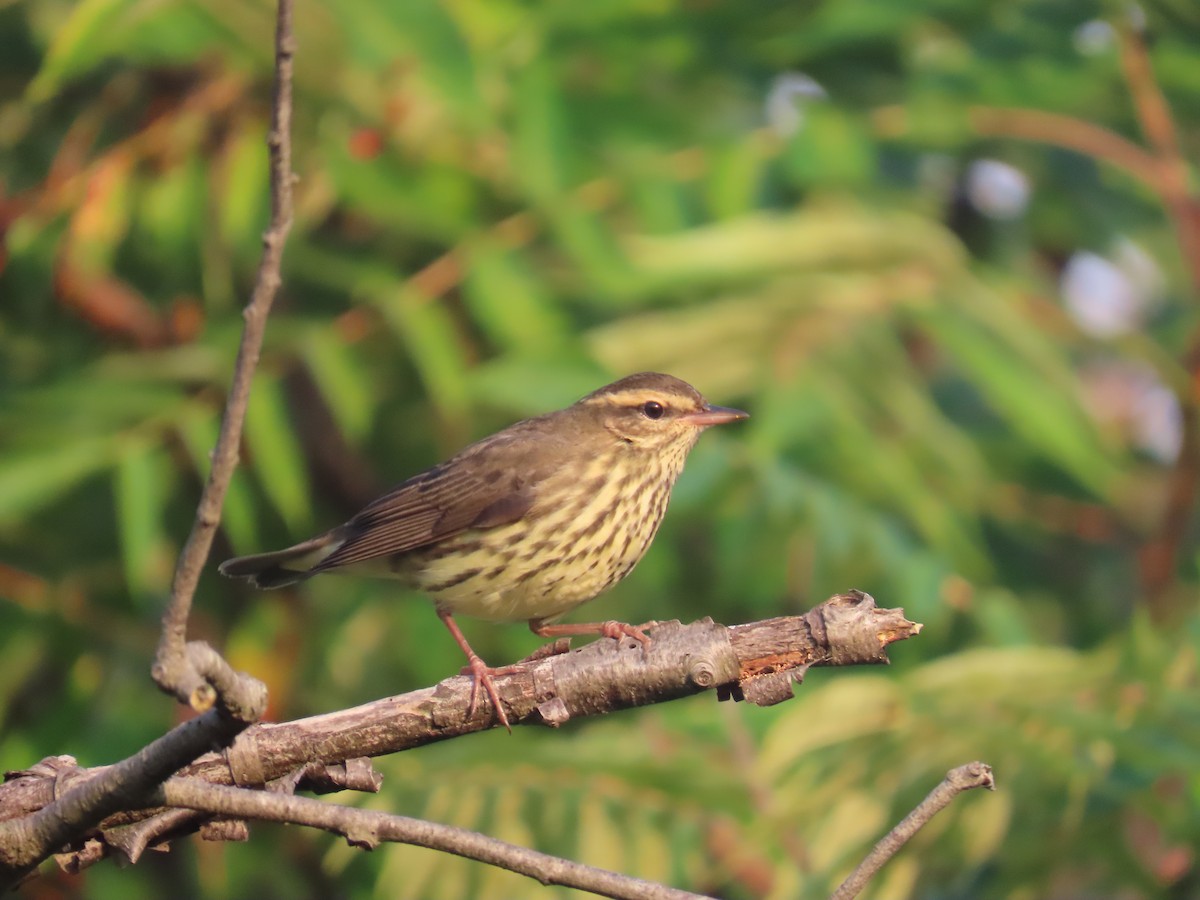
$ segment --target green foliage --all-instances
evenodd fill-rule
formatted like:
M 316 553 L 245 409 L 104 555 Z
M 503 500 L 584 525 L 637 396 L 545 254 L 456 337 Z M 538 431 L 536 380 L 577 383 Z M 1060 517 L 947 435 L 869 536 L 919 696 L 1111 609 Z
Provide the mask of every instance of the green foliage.
M 889 672 L 812 671 L 794 701 L 773 709 L 729 708 L 704 698 L 544 733 L 490 734 L 384 760 L 385 791 L 359 803 L 475 828 L 524 845 L 726 897 L 822 897 L 952 766 L 980 757 L 996 767 L 999 792 L 960 799 L 884 872 L 871 897 L 1185 896 L 1197 879 L 1200 625 L 1194 516 L 1163 535 L 1164 509 L 1180 502 L 1196 449 L 1176 463 L 1172 416 L 1194 377 L 1176 361 L 1196 340 L 1191 248 L 1140 169 L 1094 129 L 1140 141 L 1138 106 L 1121 72 L 1123 5 L 1024 0 L 1015 4 L 821 2 L 816 4 L 411 2 L 346 1 L 297 9 L 296 223 L 215 555 L 277 547 L 340 521 L 376 492 L 517 418 L 563 405 L 619 374 L 662 369 L 694 382 L 712 401 L 749 408 L 751 421 L 704 438 L 691 459 L 655 547 L 633 576 L 591 608 L 628 621 L 709 616 L 729 623 L 792 613 L 853 585 L 927 625 L 919 639 L 894 647 Z M 0 6 L 0 711 L 0 761 L 13 770 L 62 752 L 98 765 L 126 755 L 170 725 L 174 712 L 145 678 L 164 594 L 207 470 L 268 208 L 265 151 L 273 10 L 268 3 L 27 2 Z M 217 578 L 209 567 L 192 626 L 269 684 L 275 719 L 323 711 L 438 681 L 461 663 L 427 602 L 380 583 L 320 578 L 300 590 L 255 594 Z M 63 895 L 511 897 L 563 893 L 414 847 L 364 854 L 316 834 L 259 828 L 247 846 L 189 845 L 123 872 L 107 866 L 55 884 Z M 1199 19 L 1181 3 L 1146 6 L 1151 62 L 1187 157 L 1200 147 Z M 1090 330 L 1063 287 L 1080 250 L 1106 257 L 1147 295 L 1123 330 Z M 465 623 L 471 642 L 493 663 L 518 658 L 534 647 L 525 629 Z M 1030 195 L 1006 210 L 1021 189 L 972 182 L 983 158 L 1017 166 Z M 824 90 L 766 99 L 787 71 L 801 71 Z M 1107 310 L 1103 282 L 1089 281 L 1082 303 L 1094 313 Z

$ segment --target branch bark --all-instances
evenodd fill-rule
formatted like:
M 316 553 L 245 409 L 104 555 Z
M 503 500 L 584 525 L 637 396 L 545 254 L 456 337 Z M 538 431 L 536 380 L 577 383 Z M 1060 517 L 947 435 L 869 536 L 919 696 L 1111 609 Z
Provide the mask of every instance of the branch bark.
M 310 798 L 225 787 L 178 777 L 165 783 L 155 798 L 163 804 L 220 815 L 315 827 L 344 836 L 350 844 L 370 850 L 384 842 L 407 843 L 457 855 L 523 874 L 546 885 L 562 885 L 621 900 L 698 900 L 701 895 L 566 860 L 456 827 L 396 815 L 329 804 Z
M 45 761 L 31 772 L 41 779 L 48 790 L 43 804 L 18 818 L 8 818 L 0 813 L 0 891 L 16 883 L 37 865 L 64 846 L 82 840 L 95 829 L 102 820 L 120 811 L 144 806 L 150 793 L 175 771 L 197 757 L 196 748 L 208 746 L 229 733 L 230 727 L 222 710 L 215 709 L 179 726 L 120 763 L 94 770 L 94 774 L 81 780 L 69 778 L 71 767 L 60 758 Z
M 653 642 L 644 650 L 635 641 L 598 640 L 580 649 L 526 662 L 497 678 L 497 687 L 513 724 L 557 726 L 575 717 L 590 716 L 716 690 L 717 697 L 769 705 L 791 697 L 792 687 L 811 666 L 887 664 L 886 646 L 917 634 L 922 626 L 905 619 L 901 610 L 878 608 L 870 595 L 855 591 L 830 598 L 805 614 L 727 627 L 705 620 L 688 625 L 664 622 L 651 631 Z M 458 675 L 435 686 L 341 711 L 286 723 L 256 725 L 243 732 L 227 750 L 209 753 L 178 769 L 177 776 L 219 785 L 256 788 L 304 770 L 347 764 L 496 726 L 489 708 L 467 719 L 471 681 Z M 0 824 L 16 829 L 65 791 L 81 790 L 116 767 L 85 770 L 48 760 L 40 766 L 11 776 L 0 788 Z M 105 844 L 107 831 L 139 822 L 159 812 L 145 799 L 112 814 L 97 827 L 68 841 L 78 851 L 87 837 Z M 94 845 L 76 865 L 99 858 Z M 351 786 L 371 786 L 372 778 L 360 775 Z M 151 829 L 151 840 L 164 836 Z

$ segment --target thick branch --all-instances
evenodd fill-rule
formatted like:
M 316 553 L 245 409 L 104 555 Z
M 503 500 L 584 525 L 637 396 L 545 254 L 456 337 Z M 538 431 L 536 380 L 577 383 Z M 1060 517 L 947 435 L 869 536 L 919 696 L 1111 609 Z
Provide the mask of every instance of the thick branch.
M 867 884 L 872 877 L 938 812 L 945 808 L 959 794 L 967 790 L 983 787 L 994 791 L 995 784 L 991 767 L 983 762 L 972 762 L 949 771 L 946 777 L 915 809 L 878 843 L 869 854 L 833 894 L 831 900 L 852 900 Z
M 632 639 L 619 646 L 610 639 L 600 639 L 580 649 L 525 663 L 495 681 L 513 724 L 557 726 L 573 718 L 672 700 L 715 688 L 719 698 L 745 699 L 762 705 L 790 697 L 790 686 L 811 666 L 887 663 L 886 645 L 919 633 L 920 626 L 907 621 L 900 610 L 878 608 L 870 595 L 852 592 L 831 598 L 805 614 L 728 627 L 707 620 L 687 625 L 667 622 L 650 631 L 654 640 L 644 652 Z M 470 679 L 457 675 L 431 687 L 349 709 L 286 723 L 256 725 L 243 732 L 228 750 L 204 755 L 178 773 L 220 785 L 259 786 L 312 764 L 335 764 L 362 757 L 376 757 L 496 726 L 491 710 L 485 706 L 467 721 Z M 55 779 L 33 772 L 0 785 L 0 820 L 27 814 L 51 801 Z M 93 777 L 98 770 L 88 770 L 77 777 Z M 107 822 L 110 827 L 133 817 Z
M 44 859 L 94 829 L 103 819 L 117 812 L 147 805 L 147 795 L 173 773 L 196 758 L 196 747 L 209 746 L 228 735 L 230 727 L 222 710 L 212 710 L 179 726 L 120 763 L 94 770 L 86 778 L 66 780 L 74 772 L 73 759 L 57 760 L 33 771 L 48 789 L 45 804 L 21 818 L 0 818 L 0 892 L 13 884 Z
M 375 789 L 379 783 L 362 757 L 376 756 L 488 728 L 496 724 L 489 708 L 466 720 L 471 683 L 458 675 L 434 687 L 347 710 L 279 725 L 261 724 L 245 730 L 227 751 L 209 754 L 187 766 L 187 753 L 148 766 L 146 756 L 160 743 L 223 714 L 214 709 L 119 765 L 81 771 L 69 757 L 46 761 L 0 785 L 0 826 L 19 836 L 44 819 L 61 823 L 29 858 L 35 862 L 68 842 L 75 850 L 64 862 L 80 868 L 115 850 L 134 861 L 147 844 L 202 824 L 195 816 L 146 808 L 163 801 L 212 813 L 208 803 L 170 793 L 179 782 L 260 787 L 272 781 Z M 668 622 L 654 627 L 649 648 L 601 639 L 575 652 L 562 652 L 529 661 L 496 678 L 501 698 L 515 724 L 556 726 L 572 718 L 675 699 L 715 687 L 718 697 L 767 704 L 786 699 L 809 666 L 887 663 L 886 645 L 918 633 L 921 626 L 907 621 L 900 610 L 879 609 L 870 595 L 852 592 L 832 598 L 805 614 L 728 627 L 705 620 L 688 626 Z M 230 789 L 219 797 L 238 796 L 245 807 L 220 807 L 217 813 L 276 819 L 264 811 L 286 809 L 289 820 L 335 830 L 353 840 L 378 832 L 378 839 L 412 842 L 504 866 L 550 883 L 569 884 L 619 897 L 685 896 L 660 888 L 515 848 L 481 837 L 397 817 L 356 818 L 357 812 L 300 800 L 283 805 L 254 797 L 257 792 Z M 140 780 L 125 791 L 104 790 L 106 812 L 112 812 L 99 829 L 85 829 L 59 809 L 66 801 L 99 793 L 97 786 L 129 773 Z M 164 793 L 149 798 L 148 792 L 177 762 L 181 768 Z M 347 762 L 344 773 L 329 768 Z
M 716 688 L 720 698 L 746 699 L 762 705 L 790 697 L 787 686 L 813 665 L 886 664 L 885 646 L 919 632 L 920 626 L 906 621 L 900 610 L 879 609 L 869 595 L 853 592 L 831 598 L 806 614 L 729 627 L 705 620 L 688 625 L 664 622 L 650 632 L 654 641 L 645 650 L 635 641 L 598 640 L 578 650 L 528 662 L 495 679 L 512 724 L 557 726 L 576 718 L 669 701 Z M 332 763 L 355 757 L 388 754 L 497 726 L 491 707 L 483 703 L 473 719 L 466 719 L 472 685 L 468 677 L 456 676 L 430 687 L 349 709 L 282 724 L 260 724 L 244 732 L 226 753 L 206 755 L 182 773 L 221 783 L 261 784 L 309 762 Z

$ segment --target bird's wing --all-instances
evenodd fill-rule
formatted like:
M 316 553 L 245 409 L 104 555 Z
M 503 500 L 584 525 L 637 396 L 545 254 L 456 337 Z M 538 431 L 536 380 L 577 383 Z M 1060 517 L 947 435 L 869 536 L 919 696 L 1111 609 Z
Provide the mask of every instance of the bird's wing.
M 510 429 L 471 446 L 451 460 L 411 478 L 371 503 L 334 532 L 343 543 L 313 568 L 312 573 L 417 549 L 472 528 L 490 528 L 520 520 L 535 503 L 542 483 L 561 465 L 568 448 L 561 442 L 523 429 Z

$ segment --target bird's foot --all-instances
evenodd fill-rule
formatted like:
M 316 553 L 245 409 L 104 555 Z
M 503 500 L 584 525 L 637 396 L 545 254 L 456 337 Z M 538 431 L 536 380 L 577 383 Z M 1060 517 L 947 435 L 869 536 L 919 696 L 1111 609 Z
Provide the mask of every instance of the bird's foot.
M 581 634 L 596 634 L 613 639 L 619 643 L 624 637 L 631 637 L 640 643 L 645 653 L 652 640 L 644 631 L 659 625 L 656 620 L 637 625 L 619 622 L 614 620 L 594 623 L 564 624 L 548 624 L 540 620 L 531 620 L 528 625 L 533 633 L 543 637 L 554 637 Z
M 467 665 L 462 669 L 460 674 L 472 676 L 472 685 L 467 714 L 467 720 L 473 719 L 478 708 L 479 694 L 481 685 L 489 699 L 499 722 L 511 734 L 511 726 L 498 694 L 494 680 L 495 675 L 508 675 L 514 667 L 490 668 L 479 656 L 472 654 Z
M 599 624 L 599 633 L 603 636 L 619 641 L 626 636 L 633 638 L 640 642 L 644 648 L 648 647 L 652 639 L 645 633 L 646 629 L 652 628 L 658 625 L 658 621 L 652 621 L 637 625 L 610 620 Z

